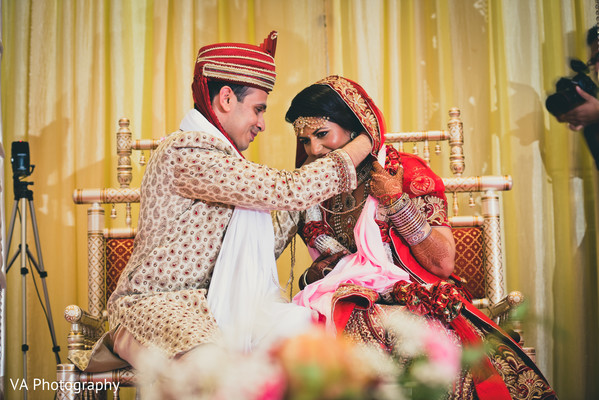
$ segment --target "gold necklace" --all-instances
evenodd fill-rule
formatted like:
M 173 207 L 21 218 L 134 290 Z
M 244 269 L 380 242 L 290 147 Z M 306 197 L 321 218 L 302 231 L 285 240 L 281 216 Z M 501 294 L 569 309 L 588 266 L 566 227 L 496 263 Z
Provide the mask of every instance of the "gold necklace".
M 357 183 L 356 190 L 362 183 L 366 182 L 364 193 L 364 198 L 360 203 L 356 205 L 356 201 L 351 192 L 346 192 L 346 198 L 345 203 L 342 199 L 343 194 L 338 194 L 333 197 L 333 209 L 329 210 L 321 204 L 318 205 L 322 210 L 334 215 L 343 215 L 354 211 L 363 206 L 368 196 L 369 189 L 370 173 L 372 169 L 372 164 L 368 162 L 359 166 L 357 172 Z
M 355 238 L 354 240 L 353 229 L 357 220 L 356 214 L 362 209 L 368 197 L 370 181 L 370 175 L 371 165 L 369 162 L 368 165 L 360 166 L 358 170 L 358 184 L 355 193 L 363 183 L 363 199 L 360 203 L 356 205 L 356 200 L 352 193 L 345 193 L 345 200 L 342 194 L 338 195 L 333 198 L 333 210 L 322 209 L 331 213 L 330 222 L 335 238 L 344 246 L 352 252 L 356 252 Z
M 366 200 L 365 196 L 364 200 L 354 207 L 353 208 L 342 211 L 335 211 L 328 209 L 321 204 L 319 204 L 319 206 L 322 210 L 327 212 L 333 215 L 343 215 L 354 211 L 359 208 L 363 206 Z M 335 198 L 336 200 L 339 195 L 338 194 Z M 343 209 L 343 207 L 341 204 L 341 209 Z

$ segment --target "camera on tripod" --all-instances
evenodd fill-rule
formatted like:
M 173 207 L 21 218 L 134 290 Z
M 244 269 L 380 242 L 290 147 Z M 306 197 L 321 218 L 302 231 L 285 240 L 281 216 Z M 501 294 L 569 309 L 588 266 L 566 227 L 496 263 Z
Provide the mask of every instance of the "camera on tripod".
M 563 114 L 584 103 L 586 101 L 576 92 L 576 86 L 578 86 L 587 93 L 596 98 L 597 92 L 597 87 L 593 81 L 588 75 L 589 71 L 587 64 L 578 59 L 572 58 L 570 61 L 570 67 L 577 74 L 571 78 L 565 77 L 560 78 L 556 84 L 556 93 L 547 97 L 545 105 L 548 111 L 556 117 Z
M 23 355 L 23 382 L 27 381 L 27 359 L 26 355 L 29 347 L 26 342 L 27 338 L 27 293 L 26 276 L 29 272 L 28 263 L 33 266 L 41 278 L 46 305 L 42 304 L 51 334 L 53 345 L 52 350 L 55 354 L 57 364 L 61 363 L 59 354 L 60 348 L 57 344 L 54 328 L 48 292 L 45 280 L 47 276 L 42 258 L 40 241 L 33 202 L 33 191 L 27 188 L 34 183 L 23 180 L 32 174 L 35 166 L 30 164 L 29 142 L 21 141 L 13 141 L 11 149 L 11 161 L 13 172 L 14 196 L 15 200 L 11 216 L 6 247 L 7 251 L 4 260 L 7 275 L 15 260 L 20 256 L 22 283 L 22 302 L 21 309 L 23 313 L 22 318 L 23 341 L 21 348 Z M 17 214 L 19 215 L 21 230 L 21 241 L 14 255 L 9 260 L 9 255 Z M 27 243 L 27 211 L 29 211 L 37 255 L 37 262 L 34 258 Z M 34 283 L 38 297 L 42 301 L 34 278 Z M 0 399 L 2 395 L 0 390 Z
M 30 155 L 29 146 L 28 142 L 22 141 L 13 141 L 11 149 L 11 160 L 14 178 L 20 178 L 29 176 L 33 171 L 35 166 L 30 164 Z

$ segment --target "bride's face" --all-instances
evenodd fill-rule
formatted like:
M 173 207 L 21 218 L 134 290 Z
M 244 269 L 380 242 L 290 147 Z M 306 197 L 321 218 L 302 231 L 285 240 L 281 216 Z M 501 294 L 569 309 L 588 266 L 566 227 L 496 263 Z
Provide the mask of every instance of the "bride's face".
M 350 131 L 346 130 L 339 125 L 331 121 L 327 121 L 321 126 L 315 129 L 309 127 L 305 127 L 302 133 L 298 137 L 299 142 L 303 145 L 309 159 L 319 158 L 324 156 L 328 153 L 342 147 L 350 141 Z

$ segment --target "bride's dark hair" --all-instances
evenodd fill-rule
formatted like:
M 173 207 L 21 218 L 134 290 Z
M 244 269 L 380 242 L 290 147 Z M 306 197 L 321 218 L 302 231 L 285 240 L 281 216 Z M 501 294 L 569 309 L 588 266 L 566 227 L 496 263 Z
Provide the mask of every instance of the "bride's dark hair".
M 292 123 L 299 117 L 328 117 L 330 121 L 339 125 L 343 128 L 351 132 L 361 132 L 365 130 L 358 119 L 347 105 L 335 91 L 327 85 L 318 84 L 314 84 L 305 88 L 294 97 L 288 110 L 285 116 L 287 122 Z

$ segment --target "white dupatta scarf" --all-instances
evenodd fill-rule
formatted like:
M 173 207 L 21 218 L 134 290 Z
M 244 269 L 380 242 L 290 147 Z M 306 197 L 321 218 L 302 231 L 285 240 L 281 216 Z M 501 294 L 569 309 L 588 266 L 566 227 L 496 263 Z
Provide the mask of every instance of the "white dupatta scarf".
M 312 319 L 310 310 L 285 302 L 282 298 L 278 281 L 278 274 L 274 252 L 274 232 L 270 212 L 235 207 L 223 240 L 222 246 L 216 262 L 207 297 L 209 307 L 224 335 L 228 345 L 240 351 L 250 351 L 260 344 L 267 344 L 271 341 L 303 332 L 311 326 Z M 185 116 L 180 125 L 181 131 L 196 131 L 205 132 L 220 138 L 225 143 L 229 144 L 232 151 L 242 157 L 226 137 L 197 110 L 192 109 Z

